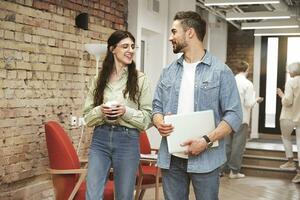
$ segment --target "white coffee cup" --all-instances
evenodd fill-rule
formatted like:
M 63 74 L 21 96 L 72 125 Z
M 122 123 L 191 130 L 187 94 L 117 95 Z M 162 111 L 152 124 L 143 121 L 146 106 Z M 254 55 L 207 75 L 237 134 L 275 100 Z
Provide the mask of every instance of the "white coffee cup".
M 109 101 L 104 104 L 106 107 L 110 107 L 113 111 L 115 109 L 118 104 L 118 102 L 116 101 Z M 111 117 L 107 116 L 107 118 L 109 121 L 113 121 L 117 120 L 118 117 Z

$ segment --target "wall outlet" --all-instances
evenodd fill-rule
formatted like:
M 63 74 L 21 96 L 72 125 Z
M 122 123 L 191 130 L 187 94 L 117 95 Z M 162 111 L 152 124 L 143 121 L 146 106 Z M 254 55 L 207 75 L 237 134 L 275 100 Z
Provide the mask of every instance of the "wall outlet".
M 71 116 L 71 118 L 70 125 L 73 126 L 77 126 L 77 117 L 75 116 Z
M 82 126 L 86 125 L 85 120 L 84 122 L 84 117 L 79 117 L 78 120 L 78 126 Z

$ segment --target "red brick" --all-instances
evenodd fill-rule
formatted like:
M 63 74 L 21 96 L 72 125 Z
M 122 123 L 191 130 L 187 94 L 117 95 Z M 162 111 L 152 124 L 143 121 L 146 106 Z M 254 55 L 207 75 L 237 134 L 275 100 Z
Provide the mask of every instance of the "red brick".
M 0 65 L 4 64 L 3 60 L 4 56 L 12 56 L 14 59 L 8 71 L 0 68 L 0 85 L 4 89 L 0 91 L 0 153 L 2 162 L 0 166 L 1 182 L 6 190 L 8 196 L 24 198 L 21 193 L 15 191 L 14 182 L 18 181 L 18 187 L 26 187 L 26 185 L 37 185 L 31 183 L 31 177 L 45 174 L 49 163 L 47 153 L 43 123 L 50 120 L 62 120 L 64 127 L 75 144 L 80 136 L 80 130 L 71 130 L 68 124 L 71 111 L 78 116 L 82 115 L 83 93 L 82 88 L 86 88 L 87 83 L 95 73 L 95 61 L 82 50 L 84 42 L 99 41 L 105 42 L 113 29 L 125 28 L 127 1 L 111 0 L 91 0 L 87 1 L 79 0 L 60 1 L 54 0 L 18 0 L 16 1 L 4 1 L 3 4 L 11 7 L 16 12 L 8 11 L 4 8 L 0 8 L 0 18 L 7 29 L 0 31 L 0 36 L 7 39 L 1 47 L 5 49 L 4 52 L 0 52 Z M 90 13 L 89 20 L 91 27 L 98 27 L 84 32 L 74 27 L 76 14 L 87 11 Z M 87 155 L 90 138 L 83 144 L 80 154 Z M 43 198 L 37 194 L 27 199 L 53 199 L 53 193 Z M 1 189 L 0 199 L 9 199 L 4 196 Z M 36 190 L 40 193 L 49 191 L 49 187 L 44 190 Z M 103 26 L 108 28 L 102 29 Z
M 45 10 L 49 10 L 49 4 L 46 2 L 36 0 L 36 1 L 33 2 L 33 7 L 37 8 L 38 9 Z
M 242 59 L 246 61 L 251 65 L 249 66 L 253 66 L 253 62 L 254 42 L 254 38 L 253 31 L 241 31 L 230 25 L 229 25 L 228 29 L 228 33 L 227 60 L 226 64 L 234 71 L 237 66 Z

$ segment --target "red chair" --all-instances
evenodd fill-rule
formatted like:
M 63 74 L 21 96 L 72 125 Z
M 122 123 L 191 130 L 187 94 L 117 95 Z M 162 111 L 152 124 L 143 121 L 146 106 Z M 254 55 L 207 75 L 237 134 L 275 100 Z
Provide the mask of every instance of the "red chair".
M 48 121 L 45 125 L 46 140 L 48 152 L 50 167 L 50 172 L 52 175 L 52 179 L 55 190 L 56 196 L 56 200 L 70 200 L 74 199 L 79 200 L 85 200 L 86 185 L 85 180 L 87 170 L 86 168 L 80 169 L 80 162 L 78 156 L 70 139 L 62 127 L 58 123 L 53 121 Z M 105 200 L 113 200 L 114 196 L 113 181 L 108 181 L 105 188 L 104 197 Z
M 152 156 L 142 157 L 140 162 L 138 174 L 137 178 L 137 182 L 135 200 L 142 200 L 146 189 L 151 188 L 155 188 L 155 200 L 159 200 L 159 188 L 161 185 L 161 177 L 160 170 L 156 165 L 156 158 L 152 158 Z M 151 149 L 151 146 L 149 140 L 145 131 L 143 131 L 140 135 L 140 153 L 144 155 L 153 155 L 151 151 L 155 151 L 157 154 L 157 149 Z

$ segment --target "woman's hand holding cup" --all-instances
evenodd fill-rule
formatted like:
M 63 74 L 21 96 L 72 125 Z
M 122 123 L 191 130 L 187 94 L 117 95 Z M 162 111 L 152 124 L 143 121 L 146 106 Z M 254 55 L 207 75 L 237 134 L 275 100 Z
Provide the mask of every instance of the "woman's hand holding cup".
M 109 101 L 107 102 L 101 106 L 101 110 L 104 114 L 107 119 L 111 121 L 115 121 L 116 120 L 125 113 L 126 109 L 124 105 L 122 105 L 115 101 Z

